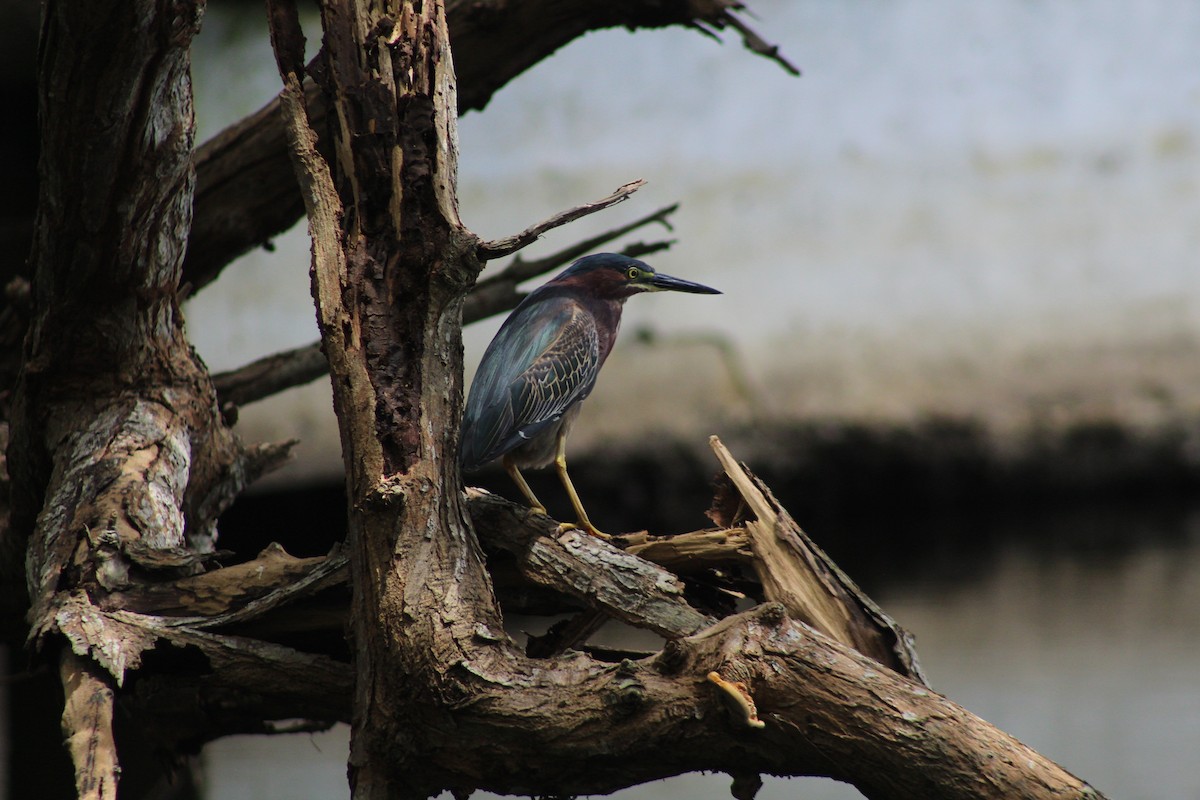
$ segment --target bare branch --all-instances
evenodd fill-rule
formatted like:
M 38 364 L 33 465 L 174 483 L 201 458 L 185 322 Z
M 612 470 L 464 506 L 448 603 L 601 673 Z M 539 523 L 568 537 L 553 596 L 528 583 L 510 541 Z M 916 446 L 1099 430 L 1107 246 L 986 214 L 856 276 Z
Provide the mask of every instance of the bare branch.
M 775 62 L 790 74 L 797 77 L 801 75 L 801 71 L 783 56 L 778 46 L 769 44 L 755 31 L 731 13 L 726 13 L 720 20 L 709 23 L 718 28 L 728 25 L 738 31 L 742 38 L 744 46 L 749 50 L 763 57 Z M 703 22 L 695 25 L 703 30 Z
M 647 225 L 659 223 L 669 231 L 674 231 L 668 218 L 678 210 L 680 204 L 674 203 L 626 224 L 581 241 L 543 258 L 527 261 L 517 256 L 500 273 L 478 280 L 473 291 L 499 283 L 517 284 L 567 264 L 589 253 L 618 238 Z M 473 320 L 464 312 L 464 324 Z
M 484 261 L 491 260 L 511 254 L 531 244 L 548 231 L 612 206 L 625 200 L 645 184 L 644 180 L 638 179 L 620 187 L 607 197 L 560 212 L 547 219 L 515 235 L 492 241 L 480 243 L 477 248 L 477 256 Z
M 271 544 L 253 560 L 170 582 L 159 582 L 108 595 L 101 600 L 100 607 L 109 611 L 123 610 L 169 618 L 174 621 L 163 625 L 190 626 L 198 629 L 221 627 L 255 619 L 273 610 L 347 581 L 345 556 L 338 547 L 326 557 L 296 558 L 287 553 L 277 544 Z
M 536 584 L 557 590 L 625 622 L 670 637 L 689 635 L 712 623 L 711 619 L 692 608 L 683 597 L 683 584 L 671 573 L 597 538 L 576 530 L 558 534 L 558 522 L 476 489 L 468 489 L 469 508 L 474 525 L 490 546 L 499 547 L 515 555 L 523 577 Z
M 213 382 L 223 409 L 230 405 L 243 406 L 293 387 L 303 385 L 328 374 L 328 364 L 319 341 L 304 346 L 270 355 L 233 370 L 213 375 Z

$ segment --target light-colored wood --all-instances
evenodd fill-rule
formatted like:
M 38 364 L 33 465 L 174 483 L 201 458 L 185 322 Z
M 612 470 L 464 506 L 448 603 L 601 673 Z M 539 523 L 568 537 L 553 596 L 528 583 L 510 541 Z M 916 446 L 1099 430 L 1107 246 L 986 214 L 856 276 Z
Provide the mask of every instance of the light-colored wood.
M 65 743 L 74 766 L 77 800 L 116 800 L 120 769 L 113 729 L 114 695 L 111 676 L 98 667 L 87 655 L 79 656 L 68 647 L 63 650 L 60 658 L 59 671 L 64 694 L 64 707 L 61 722 Z

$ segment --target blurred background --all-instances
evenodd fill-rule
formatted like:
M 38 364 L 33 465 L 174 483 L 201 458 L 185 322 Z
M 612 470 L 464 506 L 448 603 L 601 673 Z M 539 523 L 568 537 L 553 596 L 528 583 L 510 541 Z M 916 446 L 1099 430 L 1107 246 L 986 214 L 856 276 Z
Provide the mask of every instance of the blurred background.
M 752 0 L 756 29 L 805 72 L 799 79 L 743 49 L 734 34 L 721 44 L 686 30 L 591 33 L 524 75 L 460 123 L 462 218 L 483 238 L 497 238 L 640 177 L 649 183 L 626 204 L 556 231 L 522 255 L 535 258 L 678 201 L 671 230 L 646 228 L 618 243 L 674 239 L 673 247 L 648 259 L 659 270 L 719 287 L 724 296 L 653 295 L 630 300 L 620 341 L 571 438 L 572 473 L 599 527 L 669 533 L 701 528 L 715 466 L 705 440 L 715 432 L 768 483 L 799 522 L 916 640 L 933 687 L 1117 798 L 1200 798 L 1200 602 L 1200 68 L 1200 5 L 1183 0 L 1065 2 L 1046 0 Z M 303 225 L 230 268 L 187 307 L 191 339 L 214 372 L 317 338 L 308 282 L 308 240 Z M 320 381 L 242 410 L 239 429 L 246 440 L 301 438 L 298 459 L 230 511 L 223 537 L 252 537 L 286 497 L 298 520 L 340 519 L 341 464 L 327 384 Z M 315 735 L 221 740 L 202 755 L 207 798 L 345 797 L 346 731 Z M 258 4 L 213 1 L 193 55 L 199 141 L 270 100 L 279 86 Z M 619 794 L 625 797 L 728 797 L 728 777 L 686 776 Z M 768 780 L 759 798 L 856 798 L 856 790 L 821 779 Z M 467 330 L 468 375 L 501 320 Z M 532 486 L 565 519 L 569 508 L 552 478 Z M 514 497 L 502 475 L 482 474 L 477 483 Z

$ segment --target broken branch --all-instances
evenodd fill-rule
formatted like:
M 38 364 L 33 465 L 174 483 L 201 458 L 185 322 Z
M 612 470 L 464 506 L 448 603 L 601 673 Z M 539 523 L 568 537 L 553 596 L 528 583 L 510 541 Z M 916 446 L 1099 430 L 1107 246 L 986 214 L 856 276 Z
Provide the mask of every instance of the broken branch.
M 548 231 L 612 206 L 625 200 L 645 184 L 644 180 L 639 179 L 621 186 L 605 198 L 560 212 L 545 220 L 530 227 L 518 234 L 500 239 L 480 243 L 476 251 L 479 259 L 485 261 L 509 255 L 531 244 Z
M 768 600 L 780 602 L 795 616 L 835 640 L 902 674 L 924 682 L 911 637 L 866 596 L 800 528 L 764 485 L 737 461 L 715 435 L 709 442 L 744 507 L 731 512 L 729 498 L 723 504 L 719 496 L 710 515 L 720 524 L 743 527 L 748 535 L 754 558 L 751 562 Z

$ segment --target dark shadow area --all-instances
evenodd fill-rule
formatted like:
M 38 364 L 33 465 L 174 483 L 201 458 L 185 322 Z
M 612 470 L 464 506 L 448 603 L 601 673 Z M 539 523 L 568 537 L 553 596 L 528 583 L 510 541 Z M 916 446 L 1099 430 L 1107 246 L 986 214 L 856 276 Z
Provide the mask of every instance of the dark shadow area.
M 1109 424 L 1078 426 L 1057 434 L 1046 432 L 1000 447 L 978 426 L 955 420 L 932 420 L 914 427 L 815 424 L 762 427 L 724 435 L 733 452 L 763 479 L 803 528 L 868 592 L 892 581 L 969 580 L 973 565 L 984 565 L 997 546 L 1016 537 L 1046 548 L 1080 553 L 1081 557 L 1119 557 L 1123 550 L 1150 537 L 1178 537 L 1200 494 L 1200 469 L 1190 431 L 1180 428 L 1145 434 Z M 717 466 L 705 442 L 657 441 L 601 448 L 571 460 L 570 470 L 590 515 L 601 529 L 613 532 L 648 530 L 656 535 L 704 529 Z M 251 557 L 274 540 L 295 556 L 322 555 L 345 536 L 344 493 L 339 485 L 243 497 L 221 518 L 221 547 L 235 551 L 239 560 Z M 532 489 L 558 519 L 572 520 L 570 504 L 552 469 L 526 473 Z M 521 503 L 519 493 L 496 463 L 466 481 Z

